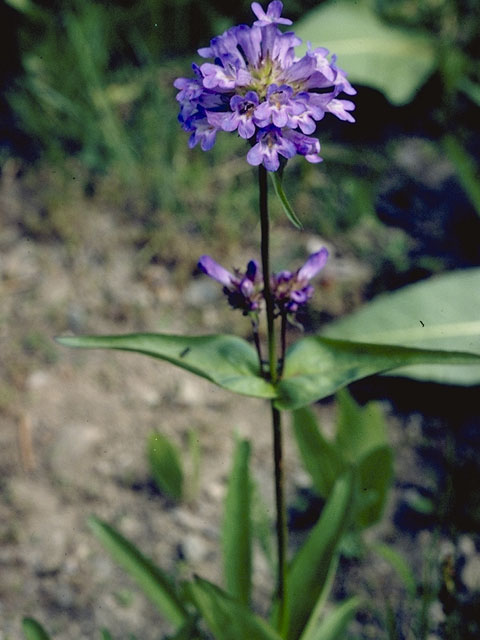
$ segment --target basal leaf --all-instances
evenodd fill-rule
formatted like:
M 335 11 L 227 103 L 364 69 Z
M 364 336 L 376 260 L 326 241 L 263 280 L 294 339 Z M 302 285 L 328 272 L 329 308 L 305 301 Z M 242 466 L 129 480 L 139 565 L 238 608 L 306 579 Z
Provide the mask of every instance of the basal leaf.
M 342 456 L 350 462 L 358 463 L 364 455 L 373 449 L 388 444 L 387 435 L 387 425 L 383 414 L 378 404 L 371 402 L 363 407 L 358 405 L 346 389 L 342 389 L 336 394 L 337 404 L 337 428 L 335 440 L 337 450 L 342 452 Z
M 436 45 L 432 38 L 424 34 L 391 26 L 382 21 L 376 14 L 371 3 L 363 1 L 353 2 L 346 0 L 331 0 L 308 12 L 304 19 L 295 24 L 295 32 L 305 42 L 310 41 L 313 47 L 325 47 L 338 56 L 338 66 L 348 71 L 348 78 L 353 83 L 363 84 L 380 90 L 394 105 L 401 105 L 409 102 L 437 66 Z
M 183 474 L 181 460 L 178 450 L 169 439 L 159 432 L 152 432 L 149 436 L 147 442 L 147 455 L 152 476 L 159 489 L 174 500 L 178 501 L 182 499 L 183 491 Z
M 315 414 L 307 406 L 293 411 L 293 429 L 302 461 L 312 480 L 316 492 L 326 498 L 330 493 L 337 479 L 346 468 L 346 466 L 335 445 L 325 438 L 318 427 Z
M 345 632 L 348 625 L 353 618 L 361 603 L 361 598 L 353 597 L 339 605 L 331 612 L 322 621 L 314 632 L 308 636 L 308 640 L 342 640 L 345 638 Z M 307 640 L 302 636 L 301 640 Z
M 259 376 L 259 366 L 255 349 L 243 339 L 234 336 L 224 335 L 198 336 L 194 337 L 145 333 L 138 333 L 114 336 L 68 336 L 56 338 L 60 344 L 72 347 L 113 349 L 136 352 L 164 360 L 206 379 L 228 390 L 245 395 L 264 398 L 272 398 L 276 396 L 273 386 Z
M 136 581 L 144 592 L 170 622 L 177 627 L 184 624 L 188 617 L 187 611 L 179 597 L 172 582 L 168 576 L 149 559 L 140 552 L 134 545 L 108 524 L 95 517 L 90 517 L 88 523 L 93 532 L 100 541 L 110 553 L 115 561 L 123 567 Z
M 313 609 L 329 575 L 330 566 L 334 560 L 337 547 L 352 518 L 355 501 L 355 473 L 348 471 L 337 482 L 317 524 L 311 532 L 303 547 L 299 550 L 294 558 L 288 574 L 287 581 L 290 608 L 289 615 L 290 624 L 286 640 L 297 640 L 303 631 Z
M 325 397 L 354 381 L 372 375 L 395 369 L 401 366 L 417 364 L 480 364 L 480 356 L 472 353 L 440 351 L 403 347 L 394 345 L 361 343 L 316 336 L 310 336 L 297 341 L 287 352 L 283 378 L 278 385 L 278 399 L 274 402 L 278 409 L 296 409 Z
M 355 519 L 359 527 L 364 528 L 371 526 L 379 521 L 382 516 L 387 496 L 392 482 L 393 474 L 393 453 L 391 447 L 387 445 L 382 445 L 368 452 L 363 458 L 358 465 L 358 479 L 360 492 L 358 500 L 359 504 L 356 513 Z
M 247 607 L 232 598 L 216 586 L 198 577 L 193 584 L 187 586 L 194 603 L 203 617 L 216 640 L 282 640 L 276 631 L 262 619 L 251 613 Z
M 327 326 L 322 335 L 350 340 L 436 349 L 463 351 L 480 354 L 480 267 L 440 275 L 403 288 L 392 293 L 382 294 L 351 315 Z M 443 367 L 421 366 L 410 367 L 394 370 L 393 375 L 402 375 L 421 380 L 429 380 L 442 383 L 471 385 L 480 384 L 480 364 L 467 366 L 451 365 L 445 362 Z
M 250 445 L 248 441 L 242 440 L 237 443 L 232 471 L 229 478 L 222 533 L 224 570 L 226 586 L 229 593 L 237 600 L 247 606 L 250 600 L 252 539 L 250 505 L 251 507 L 251 486 L 249 470 Z
M 25 636 L 26 640 L 50 640 L 50 637 L 44 629 L 41 624 L 34 619 L 29 617 L 25 617 L 22 621 L 22 629 Z

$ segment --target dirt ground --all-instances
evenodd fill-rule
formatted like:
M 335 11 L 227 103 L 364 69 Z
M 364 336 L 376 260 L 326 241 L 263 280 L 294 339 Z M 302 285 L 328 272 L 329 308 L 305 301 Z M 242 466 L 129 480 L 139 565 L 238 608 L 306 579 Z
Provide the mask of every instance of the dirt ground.
M 98 638 L 101 627 L 108 627 L 114 638 L 125 639 L 132 633 L 144 640 L 158 639 L 170 629 L 122 569 L 117 568 L 86 525 L 90 513 L 108 520 L 165 569 L 184 578 L 195 572 L 210 580 L 221 581 L 219 529 L 225 488 L 236 434 L 252 440 L 252 469 L 272 519 L 271 437 L 265 403 L 232 395 L 169 365 L 133 354 L 69 350 L 55 344 L 53 336 L 63 333 L 115 333 L 144 330 L 194 334 L 228 330 L 232 322 L 232 312 L 215 308 L 222 295 L 216 284 L 198 276 L 179 285 L 172 270 L 161 264 L 139 265 L 134 223 L 120 222 L 118 213 L 99 203 L 73 200 L 67 215 L 74 217 L 77 233 L 71 243 L 33 233 L 23 224 L 27 216 L 41 216 L 41 208 L 12 163 L 2 173 L 0 196 L 0 640 L 21 640 L 21 618 L 26 615 L 37 617 L 57 640 Z M 199 482 L 190 500 L 177 506 L 151 491 L 145 453 L 147 435 L 159 428 L 186 452 L 189 432 L 193 432 L 202 452 Z M 422 438 L 419 416 L 402 421 L 390 415 L 391 435 L 397 454 L 396 464 L 404 485 L 417 480 L 419 461 L 412 446 Z M 371 595 L 386 589 L 402 593 L 385 561 L 367 559 L 362 569 L 358 562 L 350 567 L 350 594 L 358 584 Z M 402 483 L 398 481 L 386 521 L 370 535 L 397 543 L 415 558 L 433 543 L 432 532 L 424 531 L 422 539 L 401 538 L 391 521 Z M 349 300 L 369 276 L 368 269 L 340 257 L 332 260 L 325 277 L 342 282 Z M 255 553 L 255 601 L 262 612 L 273 584 L 268 564 L 260 552 Z M 309 483 L 299 465 L 293 441 L 287 436 L 287 467 L 290 502 L 296 489 Z M 364 637 L 375 638 L 378 630 L 371 614 L 356 622 Z M 333 404 L 325 403 L 318 410 L 327 429 L 333 424 Z M 480 560 L 472 536 L 464 536 L 462 543 L 474 563 Z M 192 273 L 197 256 L 190 256 L 181 267 Z M 308 237 L 305 252 L 322 240 Z M 439 605 L 433 614 L 441 622 L 443 614 Z

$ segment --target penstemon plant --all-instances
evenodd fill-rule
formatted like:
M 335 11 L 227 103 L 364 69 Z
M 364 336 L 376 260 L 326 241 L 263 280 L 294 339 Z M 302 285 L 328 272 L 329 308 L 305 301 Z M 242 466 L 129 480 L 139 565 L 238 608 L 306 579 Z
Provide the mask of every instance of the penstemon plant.
M 212 60 L 193 67 L 193 77 L 176 79 L 181 127 L 190 134 L 189 147 L 199 144 L 204 151 L 211 149 L 219 132 L 235 132 L 247 142 L 246 162 L 258 169 L 261 262 L 251 259 L 244 270 L 227 270 L 207 254 L 199 258 L 199 270 L 220 283 L 231 307 L 242 312 L 251 321 L 252 343 L 232 335 L 187 336 L 146 333 L 111 336 L 68 336 L 57 338 L 61 344 L 73 347 L 115 349 L 141 353 L 168 362 L 235 393 L 267 400 L 271 408 L 276 512 L 276 575 L 269 621 L 254 615 L 249 608 L 251 579 L 250 508 L 249 443 L 242 442 L 238 445 L 227 498 L 225 532 L 225 559 L 227 592 L 200 578 L 180 588 L 109 525 L 93 518 L 91 528 L 118 560 L 134 575 L 175 629 L 173 638 L 206 638 L 205 625 L 216 640 L 334 640 L 341 637 L 359 602 L 356 598 L 345 601 L 326 617 L 321 612 L 335 573 L 339 542 L 351 523 L 361 514 L 361 477 L 355 462 L 317 440 L 323 463 L 329 456 L 338 460 L 324 493 L 329 498 L 319 521 L 291 562 L 287 556 L 288 541 L 283 456 L 283 412 L 294 411 L 295 430 L 308 453 L 312 418 L 306 407 L 356 380 L 404 366 L 422 364 L 479 364 L 480 356 L 470 353 L 413 348 L 399 344 L 375 344 L 313 335 L 300 338 L 287 349 L 288 324 L 298 324 L 297 313 L 314 294 L 311 282 L 327 262 L 329 252 L 324 248 L 309 256 L 298 270 L 272 273 L 270 265 L 270 225 L 268 205 L 268 175 L 290 221 L 299 228 L 301 224 L 285 196 L 281 178 L 289 159 L 299 154 L 312 164 L 321 162 L 319 140 L 314 136 L 319 122 L 328 114 L 352 123 L 354 103 L 339 96 L 357 93 L 326 49 L 309 47 L 301 58 L 294 51 L 301 41 L 293 32 L 279 28 L 293 23 L 282 15 L 282 3 L 275 0 L 264 10 L 258 2 L 251 3 L 256 19 L 252 26 L 234 26 L 211 41 L 210 46 L 199 50 L 200 57 Z M 36 634 L 37 623 L 27 618 L 24 628 L 28 638 L 47 637 Z

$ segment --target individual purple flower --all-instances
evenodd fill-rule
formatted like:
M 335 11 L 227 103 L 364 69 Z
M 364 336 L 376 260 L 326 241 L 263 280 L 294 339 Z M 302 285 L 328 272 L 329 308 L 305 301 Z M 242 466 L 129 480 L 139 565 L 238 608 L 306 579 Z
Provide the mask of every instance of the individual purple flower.
M 259 103 L 258 95 L 253 91 L 248 91 L 245 96 L 235 95 L 230 99 L 230 105 L 232 112 L 227 114 L 222 123 L 222 129 L 225 131 L 233 131 L 238 129 L 238 133 L 242 138 L 249 139 L 255 134 L 256 127 L 253 120 L 255 113 L 255 109 Z
M 280 155 L 287 159 L 293 157 L 297 152 L 295 144 L 282 135 L 281 130 L 273 126 L 258 130 L 257 142 L 250 150 L 247 155 L 247 160 L 251 165 L 256 166 L 263 164 L 268 171 L 276 171 L 280 165 Z
M 198 266 L 201 271 L 223 285 L 223 291 L 227 296 L 229 304 L 235 309 L 241 309 L 245 315 L 259 311 L 261 302 L 263 298 L 263 282 L 256 262 L 252 260 L 248 263 L 246 271 L 234 270 L 233 274 L 229 271 L 217 263 L 214 259 L 206 254 L 199 259 Z
M 291 25 L 292 21 L 288 19 L 280 17 L 283 9 L 283 4 L 280 0 L 275 0 L 269 3 L 266 13 L 258 2 L 253 2 L 251 6 L 252 10 L 258 19 L 254 24 L 256 26 L 266 26 L 270 24 L 278 24 Z
M 310 256 L 302 267 L 294 273 L 287 271 L 282 271 L 277 274 L 273 274 L 271 285 L 273 296 L 278 315 L 283 315 L 287 313 L 296 313 L 299 307 L 307 303 L 309 299 L 313 296 L 314 289 L 310 282 L 326 264 L 328 257 L 328 252 L 326 248 L 323 248 Z
M 273 84 L 268 87 L 266 98 L 255 110 L 255 117 L 259 127 L 265 127 L 271 123 L 280 129 L 290 123 L 293 116 L 297 116 L 306 111 L 306 107 L 305 103 L 302 99 L 294 98 L 294 91 L 290 86 L 286 85 L 279 86 Z
M 252 9 L 257 19 L 252 26 L 242 25 L 230 28 L 221 35 L 212 39 L 209 46 L 198 50 L 200 57 L 214 59 L 199 66 L 193 64 L 194 78 L 178 78 L 174 84 L 179 91 L 177 98 L 180 104 L 179 120 L 183 128 L 191 133 L 190 146 L 200 145 L 205 151 L 213 146 L 218 131 L 236 131 L 240 137 L 255 141 L 247 154 L 247 161 L 254 166 L 261 164 L 269 171 L 278 171 L 282 157 L 285 161 L 296 155 L 301 155 L 311 162 L 319 162 L 319 142 L 307 137 L 315 132 L 317 124 L 329 113 L 345 121 L 353 122 L 353 102 L 339 98 L 341 91 L 351 96 L 356 92 L 348 81 L 345 72 L 337 67 L 335 55 L 330 58 L 328 50 L 321 47 L 312 49 L 311 45 L 303 57 L 295 56 L 295 47 L 301 44 L 301 40 L 292 32 L 283 33 L 277 25 L 291 25 L 291 20 L 281 17 L 283 3 L 275 0 L 264 10 L 258 2 L 252 3 Z

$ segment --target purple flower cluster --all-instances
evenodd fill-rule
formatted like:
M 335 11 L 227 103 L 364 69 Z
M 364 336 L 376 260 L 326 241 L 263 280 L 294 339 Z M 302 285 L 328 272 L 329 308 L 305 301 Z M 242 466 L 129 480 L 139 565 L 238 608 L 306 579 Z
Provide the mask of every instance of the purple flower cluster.
M 284 5 L 278 0 L 269 3 L 266 13 L 257 1 L 251 4 L 252 9 L 257 19 L 251 27 L 244 25 L 233 27 L 211 41 L 210 46 L 197 51 L 201 57 L 215 59 L 200 66 L 193 64 L 194 78 L 177 78 L 174 85 L 179 91 L 177 99 L 181 106 L 179 118 L 183 129 L 191 133 L 189 143 L 191 148 L 198 144 L 206 151 L 212 148 L 218 131 L 238 132 L 239 136 L 250 141 L 252 146 L 247 155 L 247 161 L 254 166 L 263 164 L 268 171 L 276 171 L 280 165 L 280 156 L 287 160 L 299 153 L 312 163 L 320 162 L 320 142 L 310 135 L 327 112 L 349 122 L 355 121 L 350 112 L 355 108 L 352 101 L 336 98 L 342 92 L 353 96 L 356 92 L 346 78 L 346 73 L 335 66 L 335 55 L 328 59 L 328 50 L 324 48 L 308 49 L 305 55 L 299 59 L 295 54 L 295 47 L 301 44 L 301 40 L 292 32 L 282 32 L 276 25 L 291 25 L 291 21 L 280 16 Z
M 209 256 L 205 255 L 200 258 L 198 265 L 201 271 L 218 282 L 224 285 L 223 291 L 227 295 L 229 304 L 235 309 L 241 309 L 245 315 L 258 312 L 261 307 L 263 299 L 263 279 L 256 262 L 252 260 L 248 264 L 245 273 L 237 270 L 233 274 L 220 265 Z M 284 271 L 272 275 L 270 284 L 275 308 L 277 315 L 295 314 L 301 305 L 306 304 L 313 294 L 314 290 L 310 282 L 325 265 L 328 258 L 328 252 L 325 247 L 311 255 L 300 269 L 295 272 Z

